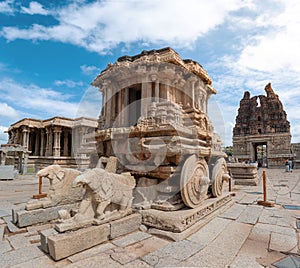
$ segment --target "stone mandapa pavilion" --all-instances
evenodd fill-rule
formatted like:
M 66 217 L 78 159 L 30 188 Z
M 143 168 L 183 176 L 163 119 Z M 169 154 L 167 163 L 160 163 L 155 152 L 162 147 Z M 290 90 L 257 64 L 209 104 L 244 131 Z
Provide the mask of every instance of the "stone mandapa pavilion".
M 11 125 L 8 130 L 9 138 L 8 144 L 15 144 L 22 145 L 24 149 L 29 151 L 28 166 L 37 169 L 40 164 L 46 165 L 50 165 L 54 163 L 64 166 L 74 167 L 77 165 L 80 167 L 87 167 L 89 164 L 89 156 L 85 155 L 81 150 L 85 143 L 85 135 L 89 133 L 93 133 L 97 127 L 97 120 L 95 119 L 82 117 L 73 119 L 58 116 L 46 120 L 42 120 L 27 118 L 21 120 Z
M 262 165 L 271 168 L 283 167 L 285 159 L 293 156 L 291 149 L 291 141 L 290 124 L 287 119 L 287 115 L 277 94 L 275 94 L 271 86 L 271 82 L 265 86 L 265 91 L 268 96 L 261 95 L 250 98 L 250 93 L 246 90 L 240 104 L 235 126 L 233 130 L 233 148 L 234 156 L 241 161 L 258 161 Z

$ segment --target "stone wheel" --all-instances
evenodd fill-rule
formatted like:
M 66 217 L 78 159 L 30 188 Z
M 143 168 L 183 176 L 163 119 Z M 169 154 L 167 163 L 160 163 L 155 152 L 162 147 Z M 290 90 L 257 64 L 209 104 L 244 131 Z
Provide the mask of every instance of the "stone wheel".
M 224 175 L 228 173 L 227 172 L 226 162 L 224 158 L 219 158 L 216 162 L 213 168 L 212 173 L 212 194 L 214 197 L 218 197 L 222 195 L 224 186 Z
M 209 185 L 209 171 L 208 166 L 206 162 L 203 158 L 199 160 L 196 155 L 191 155 L 193 156 L 188 157 L 184 164 L 181 172 L 180 185 L 181 192 L 181 196 L 185 205 L 189 207 L 194 208 L 200 205 L 207 197 L 207 193 Z

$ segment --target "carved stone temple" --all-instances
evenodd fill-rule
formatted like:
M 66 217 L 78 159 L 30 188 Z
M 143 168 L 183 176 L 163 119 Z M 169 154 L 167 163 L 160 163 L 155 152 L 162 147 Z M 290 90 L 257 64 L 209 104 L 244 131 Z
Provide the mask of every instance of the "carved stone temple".
M 262 95 L 250 97 L 250 93 L 246 91 L 243 98 L 241 99 L 235 126 L 233 130 L 233 147 L 234 157 L 238 158 L 241 161 L 258 161 L 258 164 L 271 168 L 283 167 L 285 159 L 292 157 L 291 148 L 291 141 L 290 124 L 287 119 L 287 115 L 278 96 L 273 90 L 270 83 L 265 86 L 266 96 Z
M 97 120 L 95 119 L 82 117 L 80 118 L 72 119 L 58 116 L 46 120 L 42 120 L 27 118 L 21 120 L 11 125 L 8 130 L 9 138 L 8 144 L 15 145 L 21 145 L 25 150 L 29 152 L 28 163 L 28 168 L 38 169 L 40 165 L 50 165 L 54 163 L 70 167 L 88 167 L 89 163 L 89 156 L 83 154 L 80 150 L 83 146 L 85 142 L 85 136 L 87 133 L 94 132 L 97 126 Z M 18 161 L 11 157 L 7 156 L 7 161 L 13 162 Z
M 226 165 L 221 148 L 221 140 L 215 132 L 207 113 L 208 100 L 212 94 L 216 94 L 216 90 L 212 86 L 212 81 L 201 65 L 195 61 L 181 59 L 177 52 L 170 48 L 165 48 L 158 50 L 144 51 L 140 54 L 133 56 L 124 56 L 118 59 L 114 64 L 110 64 L 97 76 L 91 85 L 98 87 L 103 96 L 102 109 L 96 134 L 97 150 L 99 157 L 117 157 L 119 163 L 118 172 L 129 172 L 135 177 L 137 184 L 135 191 L 134 206 L 144 210 L 143 223 L 167 230 L 171 229 L 180 231 L 195 223 L 199 216 L 189 215 L 187 219 L 177 219 L 180 226 L 169 228 L 168 218 L 157 220 L 156 216 L 151 216 L 149 211 L 160 210 L 170 211 L 180 209 L 186 206 L 192 208 L 198 208 L 208 196 L 221 197 L 223 189 L 223 182 L 228 179 Z M 166 222 L 159 225 L 154 222 Z

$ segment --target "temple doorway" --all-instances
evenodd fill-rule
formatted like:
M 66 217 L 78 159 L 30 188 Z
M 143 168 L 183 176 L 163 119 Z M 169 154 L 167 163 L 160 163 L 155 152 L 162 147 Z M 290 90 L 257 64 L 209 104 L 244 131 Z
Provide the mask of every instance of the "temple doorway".
M 140 119 L 141 113 L 141 84 L 137 84 L 129 88 L 129 100 L 128 105 L 129 103 L 128 110 L 128 120 L 129 126 L 133 126 L 137 124 L 139 117 Z
M 267 149 L 267 143 L 256 143 L 258 144 L 254 144 L 255 160 L 258 164 L 258 167 L 268 167 L 267 154 L 268 150 Z

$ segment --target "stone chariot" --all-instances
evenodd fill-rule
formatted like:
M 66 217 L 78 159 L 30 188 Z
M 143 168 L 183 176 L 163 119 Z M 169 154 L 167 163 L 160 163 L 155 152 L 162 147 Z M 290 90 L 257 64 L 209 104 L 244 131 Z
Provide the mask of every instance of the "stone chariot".
M 217 91 L 211 86 L 212 82 L 207 73 L 200 64 L 192 60 L 182 60 L 172 48 L 165 48 L 160 50 L 144 51 L 138 55 L 130 57 L 126 56 L 119 58 L 116 63 L 108 65 L 106 69 L 99 74 L 92 84 L 100 89 L 103 97 L 102 102 L 102 109 L 96 134 L 97 152 L 98 156 L 105 157 L 115 156 L 119 159 L 118 172 L 129 172 L 135 177 L 137 184 L 135 191 L 134 205 L 138 208 L 144 209 L 151 208 L 168 211 L 180 209 L 185 206 L 192 208 L 198 207 L 210 196 L 219 197 L 223 194 L 224 183 L 229 177 L 221 146 L 221 140 L 214 130 L 207 113 L 208 98 Z

